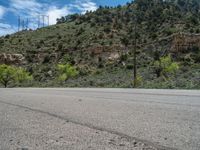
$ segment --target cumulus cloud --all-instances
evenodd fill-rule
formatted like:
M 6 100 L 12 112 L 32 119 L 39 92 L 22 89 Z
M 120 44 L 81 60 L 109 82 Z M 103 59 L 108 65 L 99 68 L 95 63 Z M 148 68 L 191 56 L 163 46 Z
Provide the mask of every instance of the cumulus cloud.
M 76 12 L 83 14 L 87 12 L 85 11 L 95 11 L 97 8 L 97 4 L 95 3 L 91 0 L 76 0 L 70 3 L 64 5 L 60 7 L 54 3 L 49 2 L 51 1 L 46 1 L 46 0 L 41 2 L 40 0 L 8 0 L 9 2 L 9 7 L 5 9 L 4 7 L 0 6 L 0 18 L 1 20 L 4 14 L 5 14 L 5 10 L 13 14 L 17 17 L 18 16 L 25 20 L 29 17 L 29 28 L 36 29 L 38 25 L 39 15 L 45 15 L 49 16 L 49 24 L 51 25 L 56 24 L 56 22 L 57 18 L 61 18 L 63 16 L 70 15 L 68 14 L 78 13 Z M 14 31 L 10 29 L 8 32 L 8 27 L 4 29 L 6 31 L 2 31 L 2 26 L 0 35 L 1 35 L 5 32 L 7 33 L 11 33 Z M 47 24 L 47 19 L 46 22 Z M 8 24 L 3 24 L 6 25 Z
M 77 10 L 82 14 L 86 13 L 86 11 L 94 11 L 98 8 L 96 4 L 97 3 L 95 3 L 90 0 L 76 0 L 73 4 L 69 4 L 64 6 L 60 8 L 55 6 L 49 7 L 48 12 L 47 10 L 46 15 L 50 17 L 49 23 L 50 21 L 50 25 L 55 24 L 56 24 L 56 19 L 58 18 L 62 18 L 60 17 L 75 13 L 75 10 Z
M 0 20 L 2 18 L 5 12 L 5 8 L 4 7 L 0 5 Z
M 56 19 L 62 17 L 60 16 L 65 16 L 69 14 L 75 13 L 75 10 L 77 10 L 81 13 L 83 14 L 87 11 L 93 11 L 97 9 L 97 7 L 96 3 L 95 3 L 90 0 L 77 0 L 72 3 L 64 5 L 65 6 L 61 7 L 55 6 L 50 4 L 52 3 L 42 3 L 36 0 L 10 0 L 10 10 L 14 12 L 17 15 L 21 15 L 25 17 L 33 17 L 37 16 L 41 14 L 44 15 L 44 14 L 49 16 L 50 20 L 50 24 L 54 24 L 56 23 Z
M 10 0 L 11 7 L 12 7 L 19 10 L 27 10 L 27 9 L 31 10 L 35 10 L 35 8 L 41 8 L 42 6 L 40 3 L 35 0 Z
M 13 33 L 16 32 L 17 28 L 17 27 L 9 25 L 10 24 L 4 23 L 0 23 L 0 36 Z
M 47 16 L 49 16 L 49 21 L 50 25 L 56 24 L 56 19 L 61 17 L 64 16 L 65 16 L 72 13 L 67 6 L 65 6 L 61 8 L 59 8 L 55 6 L 51 7 L 50 7 L 46 13 Z
M 77 10 L 82 14 L 86 13 L 86 11 L 94 11 L 98 8 L 96 4 L 97 3 L 95 3 L 90 0 L 76 0 L 74 3 L 66 5 L 60 8 L 55 6 L 49 7 L 48 11 L 46 13 L 50 18 L 50 24 L 53 25 L 51 24 L 56 24 L 56 19 L 61 17 L 64 16 L 75 13 L 75 10 Z
M 46 4 L 42 4 L 38 2 L 35 0 L 10 0 L 10 11 L 14 12 L 16 15 L 29 16 L 35 16 L 41 13 L 42 13 L 43 9 L 47 6 L 43 6 Z
M 97 4 L 93 2 L 90 0 L 76 0 L 74 4 L 70 4 L 70 7 L 78 9 L 82 14 L 86 13 L 86 11 L 94 11 L 98 8 Z
M 81 9 L 83 14 L 84 13 L 87 11 L 94 11 L 98 8 L 97 7 L 96 3 L 89 1 L 85 2 L 87 3 L 82 3 L 81 7 L 82 7 Z

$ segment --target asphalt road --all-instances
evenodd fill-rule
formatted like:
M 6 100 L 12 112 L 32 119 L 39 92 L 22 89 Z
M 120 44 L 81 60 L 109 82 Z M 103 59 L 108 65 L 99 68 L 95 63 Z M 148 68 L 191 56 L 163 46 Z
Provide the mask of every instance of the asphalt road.
M 138 150 L 142 149 L 151 150 L 177 149 L 182 150 L 200 150 L 200 91 L 170 90 L 115 89 L 33 89 L 0 89 L 0 150 L 38 150 L 43 149 L 47 150 L 51 149 L 56 150 L 64 149 L 75 150 L 114 150 L 118 149 L 125 150 Z

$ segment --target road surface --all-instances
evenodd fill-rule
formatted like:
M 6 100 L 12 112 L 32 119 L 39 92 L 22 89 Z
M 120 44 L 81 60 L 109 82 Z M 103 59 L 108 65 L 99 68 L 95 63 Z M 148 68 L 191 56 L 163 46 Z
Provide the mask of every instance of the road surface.
M 144 150 L 169 150 L 173 149 L 184 150 L 200 150 L 200 91 L 170 90 L 153 90 L 131 89 L 40 89 L 22 89 L 0 89 L 0 150 L 44 150 L 55 149 L 86 150 L 115 150 L 119 149 L 124 150 Z

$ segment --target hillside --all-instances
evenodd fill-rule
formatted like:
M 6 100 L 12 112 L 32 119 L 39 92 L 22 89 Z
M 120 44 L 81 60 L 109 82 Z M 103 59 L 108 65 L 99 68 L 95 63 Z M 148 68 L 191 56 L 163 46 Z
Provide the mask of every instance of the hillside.
M 200 88 L 200 0 L 136 0 L 124 6 L 119 6 L 115 8 L 105 7 L 101 7 L 94 12 L 88 12 L 83 15 L 76 14 L 63 17 L 59 19 L 57 25 L 41 28 L 34 31 L 22 31 L 11 35 L 7 35 L 0 38 L 0 63 L 21 66 L 27 69 L 33 76 L 35 80 L 32 84 L 27 86 L 49 86 L 108 87 L 132 87 L 133 73 L 133 50 L 135 36 L 137 39 L 137 60 L 138 74 L 140 78 L 140 83 L 139 87 L 146 88 Z M 178 71 L 167 79 L 161 76 L 157 76 L 154 64 L 160 58 L 168 55 L 170 54 L 173 61 L 179 65 Z M 69 63 L 77 68 L 80 74 L 76 77 L 68 80 L 64 83 L 60 83 L 55 80 L 57 73 L 56 67 L 58 63 Z M 137 26 L 136 33 L 134 29 L 135 23 Z

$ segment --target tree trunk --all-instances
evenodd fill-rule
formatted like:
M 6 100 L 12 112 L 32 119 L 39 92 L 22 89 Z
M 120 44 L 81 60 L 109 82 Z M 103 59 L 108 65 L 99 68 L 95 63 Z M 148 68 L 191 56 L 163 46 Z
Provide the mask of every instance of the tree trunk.
M 3 80 L 1 83 L 3 84 L 6 89 L 8 86 L 8 82 L 10 81 Z
M 4 86 L 6 89 L 7 87 L 7 83 L 5 81 Z

